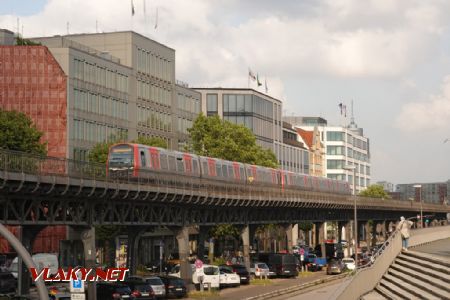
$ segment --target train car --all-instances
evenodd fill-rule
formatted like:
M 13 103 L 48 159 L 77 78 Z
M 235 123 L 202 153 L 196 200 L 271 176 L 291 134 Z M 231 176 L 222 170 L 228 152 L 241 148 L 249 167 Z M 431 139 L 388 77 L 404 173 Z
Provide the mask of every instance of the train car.
M 284 190 L 284 188 L 301 190 L 334 193 L 347 195 L 352 193 L 348 182 L 296 173 L 289 171 L 270 168 L 202 156 L 133 143 L 119 143 L 110 147 L 107 164 L 109 174 L 126 171 L 128 176 L 134 177 L 145 176 L 154 172 L 162 172 L 170 174 L 177 174 L 187 176 L 245 184 L 269 186 L 279 186 Z

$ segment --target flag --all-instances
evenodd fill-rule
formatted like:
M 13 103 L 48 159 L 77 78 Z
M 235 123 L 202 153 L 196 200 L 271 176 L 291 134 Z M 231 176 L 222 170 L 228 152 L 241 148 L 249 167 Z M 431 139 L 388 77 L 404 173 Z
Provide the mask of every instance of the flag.
M 131 13 L 133 17 L 135 14 L 135 10 L 133 0 L 131 0 Z
M 347 114 L 346 109 L 346 105 L 343 105 L 344 116 L 346 119 L 346 112 Z
M 158 25 L 158 8 L 157 6 L 156 11 L 155 24 L 154 29 L 157 29 Z
M 268 91 L 267 80 L 265 77 L 265 92 L 267 95 Z
M 249 78 L 253 80 L 254 81 L 256 81 L 256 77 L 253 72 L 252 72 L 250 68 L 249 69 L 249 73 L 248 74 Z
M 341 103 L 339 103 L 338 106 L 340 109 L 340 113 L 342 116 L 343 112 L 343 104 Z
M 256 77 L 257 81 L 257 85 L 258 87 L 262 85 L 262 84 L 259 80 L 259 76 L 258 73 Z

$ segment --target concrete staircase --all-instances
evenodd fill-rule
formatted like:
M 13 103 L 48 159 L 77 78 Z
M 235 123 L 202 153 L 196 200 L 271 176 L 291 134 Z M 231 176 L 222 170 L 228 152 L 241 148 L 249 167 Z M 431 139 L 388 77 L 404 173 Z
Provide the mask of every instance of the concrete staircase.
M 407 251 L 400 254 L 389 268 L 373 291 L 360 298 L 364 300 L 393 299 L 450 299 L 450 261 L 423 253 L 411 251 Z

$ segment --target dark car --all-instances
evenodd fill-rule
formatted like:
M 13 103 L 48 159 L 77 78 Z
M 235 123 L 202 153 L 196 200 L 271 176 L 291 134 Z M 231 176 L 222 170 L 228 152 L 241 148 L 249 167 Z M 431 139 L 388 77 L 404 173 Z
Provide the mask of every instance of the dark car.
M 142 281 L 128 281 L 127 280 L 126 285 L 128 285 L 131 290 L 131 294 L 137 299 L 135 300 L 152 300 L 156 299 L 155 293 L 154 292 L 150 284 Z
M 175 297 L 179 298 L 186 297 L 187 295 L 187 289 L 183 280 L 180 278 L 172 276 L 160 276 L 160 277 L 164 284 L 166 289 L 166 296 L 169 297 Z
M 97 294 L 97 299 L 106 300 L 124 300 L 122 299 L 130 300 L 134 300 L 135 298 L 132 294 L 129 286 L 125 284 L 121 283 L 112 283 L 98 282 L 96 286 Z
M 327 265 L 327 273 L 328 275 L 335 274 L 341 274 L 345 268 L 345 264 L 339 259 L 330 259 L 330 260 Z
M 234 272 L 240 276 L 240 283 L 243 284 L 249 284 L 250 282 L 250 274 L 244 265 L 236 264 L 228 266 L 231 267 L 233 272 Z
M 270 271 L 275 272 L 277 276 L 295 277 L 298 276 L 298 271 L 297 267 L 298 263 L 298 259 L 292 254 L 270 254 L 268 258 L 268 264 Z
M 317 264 L 313 262 L 309 263 L 307 263 L 306 266 L 308 271 L 313 272 L 321 271 L 323 266 L 319 264 Z
M 4 271 L 0 272 L 0 293 L 3 294 L 10 293 L 14 293 L 16 289 L 17 282 L 11 272 L 7 271 Z

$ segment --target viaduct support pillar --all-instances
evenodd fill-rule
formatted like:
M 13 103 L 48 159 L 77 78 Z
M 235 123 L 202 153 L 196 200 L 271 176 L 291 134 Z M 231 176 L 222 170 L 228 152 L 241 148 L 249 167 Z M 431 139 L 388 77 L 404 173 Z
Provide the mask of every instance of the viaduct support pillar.
M 175 233 L 178 245 L 180 264 L 180 277 L 189 285 L 192 281 L 192 274 L 190 265 L 188 260 L 189 254 L 189 226 L 184 226 L 175 231 Z
M 128 227 L 128 238 L 127 245 L 128 243 L 127 252 L 127 267 L 129 270 L 129 274 L 132 275 L 136 274 L 139 257 L 139 244 L 141 236 L 145 233 L 147 227 L 137 226 L 130 227 L 132 226 Z
M 197 258 L 201 260 L 205 259 L 204 258 L 205 252 L 205 243 L 208 237 L 208 235 L 209 227 L 203 226 L 199 226 L 198 232 L 198 239 L 197 254 Z
M 315 222 L 315 243 L 316 245 L 320 245 L 321 253 L 321 257 L 325 257 L 326 253 L 325 252 L 325 245 L 324 241 L 325 237 L 325 223 L 323 222 Z
M 298 245 L 299 233 L 299 228 L 298 223 L 297 223 L 292 226 L 292 244 L 294 245 Z
M 386 220 L 382 220 L 384 221 L 381 221 L 380 226 L 381 224 L 381 242 L 385 243 L 384 242 L 386 239 L 387 234 L 386 231 L 386 222 L 387 224 Z
M 91 226 L 93 227 L 85 228 L 81 229 L 80 235 L 84 248 L 84 258 L 85 262 L 84 267 L 87 268 L 95 268 L 96 264 L 96 255 L 95 232 L 95 227 Z M 96 286 L 95 282 L 90 282 L 87 286 L 88 296 L 88 300 L 97 300 L 96 293 Z
M 244 226 L 241 232 L 241 237 L 243 244 L 243 252 L 244 264 L 247 269 L 251 268 L 250 267 L 250 227 L 251 226 L 248 225 Z
M 347 245 L 344 249 L 343 247 L 343 253 L 344 257 L 348 257 L 350 255 L 349 251 L 350 243 L 350 222 L 338 222 L 338 242 L 340 242 L 344 239 L 347 243 Z
M 292 253 L 293 249 L 293 225 L 291 224 L 286 224 L 282 227 L 284 228 L 286 239 L 287 237 L 286 244 L 286 250 L 288 253 Z

